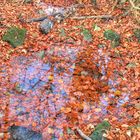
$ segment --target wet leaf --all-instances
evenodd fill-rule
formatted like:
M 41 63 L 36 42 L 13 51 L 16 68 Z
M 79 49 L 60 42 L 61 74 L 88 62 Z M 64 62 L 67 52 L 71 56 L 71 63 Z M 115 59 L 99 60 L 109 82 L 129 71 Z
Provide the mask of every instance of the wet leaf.
M 48 80 L 51 81 L 54 79 L 53 75 L 49 75 L 51 76 L 48 76 Z
M 116 96 L 120 96 L 122 94 L 121 91 L 117 90 L 114 92 L 115 97 Z

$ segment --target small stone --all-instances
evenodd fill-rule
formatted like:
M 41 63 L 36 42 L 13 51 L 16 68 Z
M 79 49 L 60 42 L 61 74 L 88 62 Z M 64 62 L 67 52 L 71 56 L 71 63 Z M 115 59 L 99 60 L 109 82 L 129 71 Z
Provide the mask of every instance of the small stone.
M 124 125 L 121 125 L 121 127 L 128 128 L 130 126 L 126 124 L 122 124 Z
M 4 116 L 1 112 L 0 114 L 0 118 L 2 118 Z
M 50 19 L 46 19 L 42 21 L 40 25 L 40 31 L 44 34 L 48 34 L 53 27 L 54 24 L 53 21 L 50 20 Z
M 4 138 L 4 133 L 0 133 L 0 139 Z
M 81 75 L 86 76 L 88 75 L 88 72 L 87 71 L 83 71 L 82 70 Z
M 22 126 L 16 126 L 14 125 L 8 128 L 8 132 L 10 133 L 10 140 L 42 140 L 42 134 L 34 131 Z
M 131 130 L 129 130 L 125 133 L 130 137 L 131 137 Z

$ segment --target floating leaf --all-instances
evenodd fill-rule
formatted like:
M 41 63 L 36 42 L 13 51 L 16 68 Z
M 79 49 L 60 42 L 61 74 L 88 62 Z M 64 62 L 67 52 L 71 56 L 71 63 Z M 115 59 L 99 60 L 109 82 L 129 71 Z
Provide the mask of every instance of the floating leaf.
M 14 48 L 18 46 L 23 45 L 25 39 L 26 33 L 26 29 L 20 29 L 16 27 L 12 27 L 10 28 L 9 28 L 7 32 L 3 35 L 2 40 L 8 42 L 13 46 L 11 47 L 15 47 Z
M 117 90 L 114 92 L 115 97 L 116 96 L 120 96 L 122 94 L 121 91 Z
M 81 33 L 83 36 L 85 41 L 91 42 L 92 40 L 92 36 L 91 32 L 87 29 L 83 29 Z
M 48 76 L 48 80 L 51 81 L 54 79 L 53 75 L 49 75 L 51 76 Z

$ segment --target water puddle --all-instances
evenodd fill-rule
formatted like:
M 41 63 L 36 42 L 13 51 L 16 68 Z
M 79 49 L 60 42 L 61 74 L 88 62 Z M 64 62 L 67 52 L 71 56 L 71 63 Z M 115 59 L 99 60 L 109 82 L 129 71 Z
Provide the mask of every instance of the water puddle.
M 105 80 L 111 92 L 112 90 L 112 94 L 108 94 L 108 92 L 103 92 L 98 94 L 99 99 L 94 101 L 83 100 L 84 102 L 83 108 L 78 110 L 78 107 L 76 108 L 80 101 L 80 95 L 84 95 L 84 91 L 75 91 L 75 98 L 71 94 L 71 87 L 74 77 L 73 75 L 75 71 L 76 67 L 76 61 L 78 57 L 79 49 L 71 48 L 66 46 L 62 48 L 57 46 L 53 46 L 49 48 L 51 49 L 45 51 L 45 55 L 47 55 L 47 60 L 44 62 L 36 56 L 24 57 L 26 56 L 20 56 L 16 57 L 11 60 L 10 66 L 1 67 L 1 71 L 0 75 L 1 81 L 1 86 L 0 91 L 5 94 L 7 98 L 0 96 L 5 100 L 4 104 L 6 108 L 0 112 L 0 116 L 1 128 L 5 128 L 5 123 L 13 124 L 16 119 L 16 124 L 24 126 L 41 132 L 45 138 L 51 139 L 52 137 L 57 140 L 61 137 L 62 138 L 65 131 L 63 127 L 68 127 L 69 122 L 70 120 L 68 114 L 73 112 L 70 109 L 71 101 L 75 102 L 75 108 L 72 110 L 76 110 L 79 116 L 75 119 L 79 119 L 83 118 L 84 123 L 88 124 L 89 122 L 93 122 L 97 120 L 102 120 L 108 115 L 113 115 L 117 118 L 122 117 L 118 114 L 122 111 L 122 105 L 129 101 L 129 97 L 130 93 L 120 93 L 123 95 L 116 98 L 116 97 L 113 93 L 117 91 L 118 85 L 119 87 L 118 76 L 115 72 L 111 78 L 107 78 L 108 65 L 111 60 L 107 53 L 104 53 L 104 49 L 100 48 L 97 53 L 98 53 L 98 57 L 91 61 L 95 61 L 97 66 L 101 69 L 101 76 L 97 76 L 96 80 L 99 79 L 102 84 Z M 86 76 L 90 73 L 86 70 L 81 72 L 82 76 Z M 6 85 L 7 81 L 11 86 L 13 88 L 8 88 Z M 112 103 L 112 111 L 108 108 Z M 88 118 L 84 115 L 89 113 Z M 64 111 L 63 113 L 62 107 Z M 96 116 L 95 118 L 92 116 Z

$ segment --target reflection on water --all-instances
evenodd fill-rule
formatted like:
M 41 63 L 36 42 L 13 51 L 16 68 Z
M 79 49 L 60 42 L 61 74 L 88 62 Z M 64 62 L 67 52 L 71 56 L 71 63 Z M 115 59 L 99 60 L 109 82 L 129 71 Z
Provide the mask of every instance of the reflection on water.
M 64 130 L 63 129 L 62 124 L 67 124 L 67 116 L 63 113 L 61 113 L 61 108 L 66 106 L 70 98 L 74 98 L 69 95 L 69 88 L 73 79 L 73 75 L 75 68 L 75 62 L 77 58 L 78 49 L 75 49 L 67 47 L 58 49 L 58 46 L 54 46 L 45 52 L 47 56 L 47 62 L 45 63 L 41 60 L 36 57 L 27 57 L 21 56 L 13 58 L 11 62 L 10 68 L 6 67 L 1 68 L 0 76 L 2 80 L 1 85 L 5 84 L 4 78 L 8 77 L 7 81 L 14 85 L 13 89 L 9 89 L 5 87 L 1 88 L 2 92 L 8 91 L 12 96 L 9 96 L 8 111 L 8 119 L 12 122 L 16 121 L 15 120 L 24 126 L 31 128 L 35 126 L 35 129 L 42 132 L 46 132 L 53 129 L 51 136 L 52 137 L 57 140 L 59 137 L 63 137 Z M 108 114 L 112 111 L 108 111 L 108 107 L 111 103 L 111 101 L 115 101 L 115 94 L 101 93 L 98 101 L 96 101 L 93 103 L 87 101 L 83 109 L 83 113 L 80 114 L 79 118 L 86 114 L 85 113 L 92 112 L 85 120 L 85 122 L 90 120 L 94 116 L 98 116 L 102 120 Z M 100 81 L 105 81 L 108 69 L 108 64 L 111 60 L 108 54 L 104 53 L 104 48 L 100 48 L 98 51 L 98 58 L 93 58 L 98 60 L 96 65 L 101 68 L 101 72 Z M 119 116 L 118 112 L 121 112 L 121 106 L 125 103 L 129 101 L 129 97 L 130 93 L 122 93 L 122 97 L 119 97 L 114 107 L 116 109 L 115 116 Z M 107 82 L 110 91 L 115 92 L 119 85 L 117 72 L 113 76 L 108 78 Z M 79 97 L 83 93 L 78 91 L 77 93 Z M 51 135 L 44 133 L 45 137 L 49 137 Z M 85 72 L 83 75 L 88 76 L 88 70 L 85 75 Z M 3 118 L 4 114 L 0 114 L 1 115 L 0 119 Z M 7 74 L 8 69 L 10 69 L 8 72 Z M 98 111 L 95 110 L 98 109 Z

